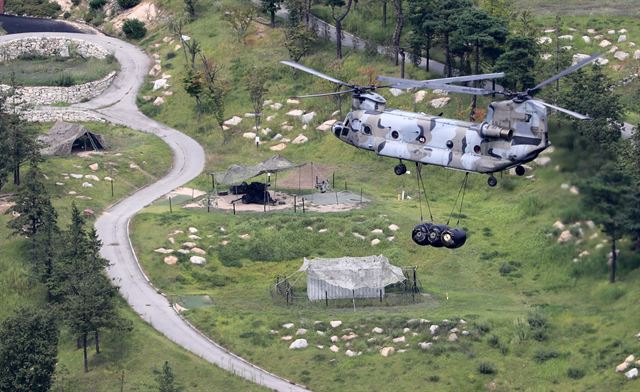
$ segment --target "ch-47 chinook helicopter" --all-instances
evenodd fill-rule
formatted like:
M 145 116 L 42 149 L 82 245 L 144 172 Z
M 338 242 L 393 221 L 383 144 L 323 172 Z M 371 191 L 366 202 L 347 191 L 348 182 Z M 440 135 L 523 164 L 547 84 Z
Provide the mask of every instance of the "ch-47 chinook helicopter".
M 374 151 L 381 156 L 396 158 L 400 161 L 394 168 L 395 175 L 401 175 L 408 171 L 403 161 L 440 166 L 450 169 L 488 174 L 488 185 L 494 187 L 497 183 L 494 173 L 515 167 L 516 174 L 522 176 L 525 172 L 523 164 L 533 160 L 550 145 L 547 130 L 547 107 L 563 112 L 579 119 L 588 119 L 587 116 L 532 98 L 533 93 L 595 60 L 600 55 L 594 55 L 577 63 L 554 76 L 523 92 L 499 91 L 450 84 L 504 77 L 504 73 L 484 74 L 418 81 L 389 77 L 378 77 L 379 81 L 389 84 L 382 86 L 363 86 L 347 83 L 297 63 L 289 61 L 280 61 L 284 64 L 330 81 L 348 89 L 335 92 L 298 96 L 298 98 L 319 97 L 352 93 L 352 106 L 344 121 L 335 123 L 332 128 L 333 134 L 341 140 L 358 148 Z M 500 94 L 508 99 L 490 103 L 485 120 L 477 123 L 444 118 L 439 116 L 386 108 L 386 100 L 374 90 L 388 87 L 404 89 L 416 88 L 439 89 L 452 92 L 479 95 Z M 429 245 L 437 246 L 458 247 L 442 235 L 448 228 L 443 225 L 422 224 L 431 226 L 422 228 L 416 226 L 413 237 L 415 242 L 424 246 L 436 225 L 439 233 L 434 233 L 434 242 L 428 241 Z

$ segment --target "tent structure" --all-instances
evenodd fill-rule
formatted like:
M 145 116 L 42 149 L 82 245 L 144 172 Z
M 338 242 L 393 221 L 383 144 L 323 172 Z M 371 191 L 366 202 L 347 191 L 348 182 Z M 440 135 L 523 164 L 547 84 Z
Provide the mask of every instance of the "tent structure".
M 74 124 L 58 121 L 54 125 L 47 133 L 37 137 L 44 147 L 40 150 L 42 155 L 49 155 L 62 156 L 71 154 L 74 151 L 97 150 L 101 150 L 106 148 L 106 144 L 102 136 L 91 131 L 79 124 Z
M 302 266 L 298 271 L 307 273 L 307 295 L 310 301 L 330 299 L 376 298 L 384 295 L 385 286 L 401 282 L 406 279 L 401 268 L 390 264 L 389 259 L 382 255 L 377 256 L 355 257 L 347 257 L 332 259 L 309 259 L 305 258 Z
M 284 158 L 278 155 L 276 155 L 263 162 L 256 165 L 231 165 L 226 172 L 216 174 L 217 182 L 222 184 L 229 185 L 241 182 L 250 178 L 266 173 L 274 173 L 298 167 L 302 165 L 295 164 Z

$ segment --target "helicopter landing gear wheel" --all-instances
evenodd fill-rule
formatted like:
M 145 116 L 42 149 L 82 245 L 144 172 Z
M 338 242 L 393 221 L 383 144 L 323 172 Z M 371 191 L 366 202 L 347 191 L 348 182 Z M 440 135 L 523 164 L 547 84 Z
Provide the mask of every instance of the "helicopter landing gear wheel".
M 490 187 L 495 187 L 497 184 L 497 179 L 492 175 L 491 174 L 488 178 L 487 182 Z
M 515 169 L 515 172 L 517 176 L 523 176 L 525 173 L 525 168 L 521 165 L 517 165 Z
M 394 167 L 394 173 L 399 176 L 405 174 L 407 170 L 406 166 L 402 162 L 400 163 Z

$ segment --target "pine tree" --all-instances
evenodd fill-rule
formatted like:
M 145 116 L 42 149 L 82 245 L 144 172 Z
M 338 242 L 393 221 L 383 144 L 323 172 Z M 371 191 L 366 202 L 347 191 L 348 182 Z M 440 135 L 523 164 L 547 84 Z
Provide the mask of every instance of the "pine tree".
M 16 204 L 10 210 L 20 215 L 9 222 L 9 227 L 12 228 L 15 234 L 24 234 L 30 237 L 35 236 L 40 228 L 47 223 L 47 220 L 56 219 L 56 214 L 51 203 L 48 193 L 42 181 L 43 175 L 38 166 L 37 161 L 33 160 L 31 164 L 24 183 L 13 200 Z
M 167 361 L 165 361 L 161 372 L 157 375 L 156 380 L 158 384 L 158 392 L 180 392 L 182 389 L 177 386 L 175 381 L 175 377 L 173 373 L 172 369 Z

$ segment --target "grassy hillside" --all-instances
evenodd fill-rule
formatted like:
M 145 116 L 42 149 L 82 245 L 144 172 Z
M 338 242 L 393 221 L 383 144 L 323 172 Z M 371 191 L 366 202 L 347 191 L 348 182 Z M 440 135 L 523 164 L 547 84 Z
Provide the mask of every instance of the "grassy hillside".
M 90 372 L 85 374 L 82 370 L 82 350 L 77 350 L 75 338 L 63 330 L 60 340 L 55 390 L 74 391 L 115 391 L 124 386 L 124 390 L 135 391 L 148 391 L 155 387 L 155 377 L 165 360 L 170 362 L 178 382 L 190 391 L 211 391 L 212 386 L 217 390 L 261 390 L 259 388 L 215 367 L 180 348 L 155 331 L 145 323 L 121 300 L 119 307 L 121 315 L 132 322 L 133 331 L 125 334 L 104 332 L 101 355 L 90 354 L 89 366 Z M 171 154 L 167 145 L 158 138 L 122 127 L 91 123 L 85 125 L 93 131 L 103 135 L 109 147 L 105 153 L 86 157 L 76 156 L 47 158 L 41 166 L 47 178 L 46 185 L 59 215 L 59 223 L 63 228 L 69 223 L 71 202 L 75 201 L 81 212 L 86 208 L 93 209 L 97 215 L 106 207 L 136 189 L 154 181 L 169 169 L 171 162 Z M 29 240 L 10 235 L 7 224 L 11 216 L 0 214 L 0 300 L 3 305 L 0 309 L 0 321 L 21 305 L 46 306 L 46 292 L 31 274 L 28 256 L 30 244 Z M 69 173 L 98 176 L 100 182 L 86 178 L 80 179 L 70 177 Z M 111 196 L 110 181 L 104 181 L 105 175 L 114 178 L 114 197 Z M 93 188 L 85 188 L 80 185 L 84 182 L 93 182 Z M 3 188 L 3 193 L 15 191 L 11 185 Z M 87 166 L 98 162 L 98 170 L 94 171 Z M 52 125 L 48 124 L 40 127 L 43 131 Z
M 577 180 L 566 169 L 579 153 L 556 148 L 549 165 L 533 169 L 533 179 L 504 176 L 496 189 L 487 188 L 485 176 L 472 174 L 459 224 L 470 232 L 467 245 L 455 251 L 416 246 L 410 239 L 412 227 L 421 220 L 415 177 L 392 175 L 394 161 L 355 149 L 316 129 L 338 107 L 331 98 L 308 100 L 279 109 L 265 106 L 263 127 L 272 129 L 260 149 L 240 135 L 253 127 L 253 120 L 245 117 L 234 129 L 235 137 L 225 145 L 212 118 L 194 115 L 194 103 L 180 87 L 186 61 L 176 41 L 168 43 L 170 32 L 161 30 L 146 39 L 145 44 L 171 76 L 171 94 L 160 108 L 144 102 L 163 93 L 151 91 L 152 77 L 139 97 L 145 112 L 196 137 L 207 149 L 207 171 L 219 171 L 234 163 L 255 163 L 273 155 L 271 136 L 278 133 L 292 139 L 301 132 L 311 139 L 307 144 L 287 146 L 280 154 L 296 162 L 312 162 L 335 170 L 338 185 L 346 181 L 352 191 L 362 190 L 372 203 L 355 212 L 324 214 L 262 213 L 232 215 L 228 213 L 180 210 L 167 214 L 167 205 L 154 205 L 134 220 L 132 234 L 141 262 L 153 281 L 175 301 L 189 307 L 184 297 L 209 295 L 210 305 L 188 310 L 186 316 L 223 345 L 273 371 L 319 390 L 387 390 L 391 387 L 445 390 L 635 390 L 635 381 L 628 382 L 613 369 L 630 354 L 639 354 L 640 346 L 636 338 L 640 317 L 629 310 L 637 304 L 640 257 L 630 251 L 628 242 L 622 244 L 620 283 L 606 284 L 607 239 L 586 221 L 577 196 L 564 188 Z M 415 265 L 425 294 L 417 302 L 395 306 L 390 302 L 335 306 L 312 305 L 301 299 L 289 307 L 272 299 L 268 291 L 276 275 L 289 275 L 297 270 L 303 257 L 382 254 L 401 266 Z M 289 95 L 329 91 L 333 87 L 320 79 L 294 72 L 276 62 L 287 58 L 282 32 L 255 23 L 245 43 L 236 41 L 221 17 L 220 5 L 201 10 L 200 17 L 186 26 L 185 34 L 198 40 L 207 56 L 223 66 L 222 73 L 231 87 L 226 103 L 226 118 L 252 111 L 243 79 L 251 64 L 269 67 L 268 100 L 284 103 Z M 344 80 L 367 84 L 367 73 L 397 75 L 398 71 L 388 59 L 347 51 L 344 61 L 335 61 L 333 45 L 319 43 L 304 63 Z M 429 167 L 427 171 L 427 192 L 437 222 L 447 221 L 464 175 Z M 202 267 L 189 264 L 188 257 L 180 256 L 177 265 L 168 266 L 154 249 L 162 246 L 177 249 L 187 240 L 189 226 L 198 228 L 198 246 L 206 251 L 207 264 Z M 433 112 L 428 103 L 433 95 L 415 106 L 410 93 L 395 97 L 385 93 L 391 107 Z M 468 112 L 468 99 L 452 95 L 444 115 L 463 119 Z M 298 351 L 290 350 L 284 336 L 293 336 L 302 327 L 311 347 Z M 306 129 L 300 121 L 284 114 L 295 107 L 318 113 Z M 558 219 L 578 237 L 566 244 L 557 243 L 559 231 L 552 226 Z M 338 353 L 329 352 L 330 336 L 349 336 L 350 330 L 359 336 L 348 342 L 340 338 Z M 570 130 L 553 120 L 551 140 L 569 138 Z M 210 189 L 210 178 L 204 174 L 192 184 L 202 189 Z M 470 332 L 448 343 L 450 327 Z M 378 351 L 387 346 L 404 351 L 385 358 Z M 420 79 L 429 76 L 410 67 L 409 76 Z M 396 196 L 404 189 L 413 199 L 399 202 Z M 432 337 L 428 327 L 438 323 L 441 332 Z M 342 320 L 344 325 L 332 330 L 329 320 Z M 423 351 L 417 343 L 431 341 L 434 346 Z M 299 277 L 299 294 L 304 296 L 304 277 Z M 379 337 L 371 331 L 375 326 L 385 329 Z M 361 354 L 351 358 L 344 354 L 347 349 Z M 397 224 L 401 230 L 392 233 L 388 225 Z M 405 335 L 406 344 L 391 340 Z M 296 324 L 290 331 L 282 326 L 286 323 Z M 410 319 L 429 319 L 417 325 Z M 374 238 L 383 240 L 377 245 L 370 245 Z

